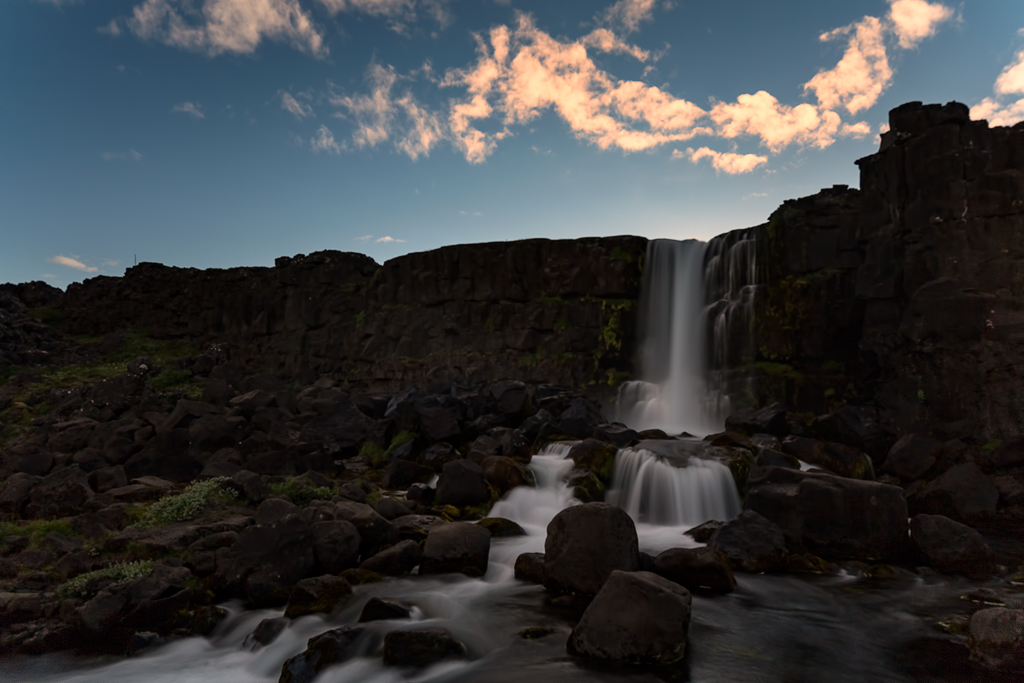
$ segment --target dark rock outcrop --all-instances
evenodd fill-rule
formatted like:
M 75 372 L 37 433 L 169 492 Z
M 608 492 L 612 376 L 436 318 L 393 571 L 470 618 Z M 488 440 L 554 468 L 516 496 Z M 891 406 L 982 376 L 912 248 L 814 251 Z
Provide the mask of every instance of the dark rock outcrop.
M 735 569 L 753 573 L 778 570 L 784 566 L 787 552 L 785 539 L 782 531 L 775 523 L 752 510 L 746 510 L 737 517 L 724 524 L 714 532 L 708 542 L 708 547 L 724 555 Z
M 940 515 L 919 514 L 912 518 L 910 522 L 911 540 L 916 548 L 927 560 L 929 565 L 940 572 L 981 578 L 991 575 L 995 568 L 995 555 L 979 533 L 970 527 Z
M 491 534 L 487 529 L 479 525 L 459 522 L 432 526 L 424 544 L 420 570 L 420 575 L 451 573 L 462 573 L 468 576 L 482 576 L 486 573 L 490 548 Z
M 383 650 L 383 661 L 385 665 L 401 667 L 412 667 L 421 668 L 449 658 L 460 658 L 466 655 L 465 646 L 457 640 L 445 628 L 428 628 L 415 630 L 401 630 L 391 631 L 385 636 Z
M 554 591 L 595 595 L 614 570 L 635 571 L 639 569 L 639 554 L 637 534 L 632 520 L 622 509 L 603 503 L 589 503 L 567 508 L 557 514 L 548 526 L 545 547 L 544 586 Z
M 728 593 L 736 588 L 736 581 L 726 556 L 712 546 L 698 549 L 675 548 L 664 551 L 653 558 L 650 571 L 684 587 L 691 591 L 719 593 Z

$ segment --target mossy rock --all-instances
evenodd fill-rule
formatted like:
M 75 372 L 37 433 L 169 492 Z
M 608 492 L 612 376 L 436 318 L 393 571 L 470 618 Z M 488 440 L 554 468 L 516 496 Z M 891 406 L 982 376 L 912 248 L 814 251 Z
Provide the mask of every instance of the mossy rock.
M 606 485 L 610 483 L 614 473 L 615 459 L 618 449 L 613 445 L 594 439 L 587 439 L 577 444 L 571 449 L 569 456 L 574 462 L 577 468 L 584 468 L 594 474 L 601 484 Z
M 366 569 L 358 568 L 350 568 L 341 572 L 340 576 L 346 579 L 352 585 L 363 585 L 381 582 L 384 578 L 381 574 Z
M 605 487 L 592 471 L 581 468 L 576 468 L 570 472 L 567 482 L 573 489 L 573 497 L 584 503 L 595 502 L 603 502 L 605 494 Z
M 499 538 L 519 536 L 524 536 L 526 533 L 521 526 L 511 520 L 498 517 L 486 517 L 477 522 L 477 524 L 489 530 L 493 538 Z
M 795 573 L 828 574 L 833 573 L 834 569 L 833 565 L 827 561 L 819 557 L 809 553 L 801 554 L 789 554 L 786 559 L 786 567 L 788 571 Z

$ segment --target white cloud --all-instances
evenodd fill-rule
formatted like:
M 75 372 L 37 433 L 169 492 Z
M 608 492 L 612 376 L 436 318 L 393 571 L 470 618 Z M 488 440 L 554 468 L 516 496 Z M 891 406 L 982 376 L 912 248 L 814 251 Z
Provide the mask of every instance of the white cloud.
M 407 240 L 401 239 L 397 239 L 389 236 L 385 236 L 375 240 L 376 243 L 403 243 Z
M 954 13 L 953 9 L 938 3 L 930 3 L 925 0 L 889 0 L 891 6 L 889 16 L 899 40 L 900 47 L 904 49 L 910 49 L 915 47 L 923 40 L 934 35 L 937 31 L 938 25 L 952 18 Z
M 300 102 L 288 92 L 283 92 L 281 95 L 283 109 L 293 114 L 296 118 L 301 120 L 306 117 L 314 117 L 315 115 L 311 106 Z
M 187 101 L 173 106 L 171 112 L 184 113 L 194 118 L 199 119 L 205 118 L 205 114 L 201 111 L 201 105 Z
M 671 158 L 676 159 L 688 159 L 694 163 L 706 158 L 711 160 L 712 166 L 718 171 L 733 175 L 748 173 L 760 166 L 767 163 L 768 158 L 760 155 L 748 154 L 725 153 L 714 151 L 707 147 L 702 147 L 696 150 L 689 148 L 684 153 L 674 149 Z
M 355 237 L 356 241 L 363 242 L 365 243 L 373 238 L 373 235 L 363 235 L 365 236 Z
M 600 14 L 598 18 L 600 22 L 614 26 L 628 33 L 637 31 L 641 22 L 652 20 L 653 12 L 658 0 L 620 0 Z
M 870 124 L 864 121 L 863 121 L 852 124 L 844 123 L 839 130 L 839 135 L 849 137 L 862 138 L 871 134 L 873 130 Z
M 313 151 L 318 153 L 322 151 L 331 154 L 338 154 L 342 151 L 342 147 L 336 142 L 332 132 L 328 129 L 326 125 L 321 125 L 314 136 L 310 141 L 310 146 Z
M 253 52 L 264 38 L 287 43 L 298 49 L 316 56 L 325 56 L 328 52 L 322 36 L 307 13 L 300 6 L 298 0 L 147 0 L 135 7 L 131 18 L 126 22 L 129 29 L 138 37 L 145 40 L 155 40 L 171 46 L 206 53 L 213 56 L 228 52 L 248 54 Z
M 843 106 L 851 115 L 873 106 L 891 81 L 893 73 L 889 65 L 884 39 L 885 35 L 885 25 L 880 19 L 868 16 L 857 23 L 822 34 L 820 40 L 829 41 L 842 37 L 849 37 L 847 48 L 840 62 L 833 69 L 821 71 L 803 86 L 805 92 L 814 91 L 821 107 L 832 111 Z
M 1020 94 L 1024 94 L 1024 48 L 1021 51 L 1017 52 L 1013 62 L 1005 67 L 997 79 L 995 86 L 995 92 L 1001 95 Z
M 1015 54 L 1013 61 L 1004 68 L 999 75 L 994 85 L 995 97 L 987 97 L 970 109 L 971 119 L 979 120 L 986 119 L 993 126 L 1011 126 L 1024 120 L 1024 98 L 1016 99 L 1014 95 L 1024 94 L 1024 48 Z M 1024 28 L 1019 33 L 1024 36 Z
M 84 272 L 93 273 L 98 272 L 98 268 L 88 266 L 76 259 L 64 256 L 55 256 L 47 259 L 48 262 L 65 266 Z
M 833 111 L 822 111 L 810 104 L 802 104 L 792 107 L 779 103 L 777 99 L 765 90 L 756 93 L 740 95 L 735 103 L 718 103 L 712 109 L 710 115 L 717 126 L 716 131 L 719 136 L 730 139 L 745 135 L 760 136 L 763 145 L 773 152 L 778 152 L 790 144 L 800 144 L 820 148 L 824 148 L 832 144 L 840 127 L 841 117 Z

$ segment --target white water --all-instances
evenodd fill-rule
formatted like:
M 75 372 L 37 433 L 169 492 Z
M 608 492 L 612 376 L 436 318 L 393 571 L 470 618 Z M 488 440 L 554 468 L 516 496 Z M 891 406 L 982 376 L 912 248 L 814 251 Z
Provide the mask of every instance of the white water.
M 704 262 L 705 244 L 698 241 L 652 240 L 647 246 L 642 294 L 641 325 L 643 332 L 640 349 L 640 380 L 624 383 L 619 390 L 616 419 L 638 430 L 658 428 L 670 433 L 687 432 L 701 436 L 721 428 L 705 410 L 705 380 L 702 310 L 704 306 Z

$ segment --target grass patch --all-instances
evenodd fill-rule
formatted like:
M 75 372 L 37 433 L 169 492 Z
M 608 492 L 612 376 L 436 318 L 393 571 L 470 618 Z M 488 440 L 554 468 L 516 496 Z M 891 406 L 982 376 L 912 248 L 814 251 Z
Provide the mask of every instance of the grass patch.
M 273 496 L 287 499 L 299 507 L 304 507 L 314 500 L 329 500 L 333 495 L 333 490 L 329 487 L 311 487 L 307 481 L 301 477 L 290 477 L 283 482 L 269 485 L 270 491 Z
M 981 446 L 982 450 L 989 453 L 993 452 L 998 449 L 1004 444 L 1000 439 L 996 439 L 988 442 Z
M 204 385 L 202 381 L 194 377 L 191 371 L 183 369 L 175 369 L 173 370 L 165 370 L 155 376 L 148 378 L 146 384 L 148 388 L 158 392 L 178 392 L 183 394 L 191 400 L 200 400 L 202 396 Z
M 225 476 L 192 483 L 180 494 L 165 496 L 146 509 L 138 523 L 140 527 L 147 528 L 194 519 L 203 511 L 209 501 L 218 499 L 227 502 L 237 498 L 237 491 L 223 487 L 223 483 L 229 481 Z
M 27 536 L 30 541 L 30 547 L 35 547 L 47 536 L 53 533 L 57 533 L 68 536 L 78 536 L 68 520 L 34 520 L 19 524 L 12 522 L 0 522 L 0 541 L 4 541 L 8 536 Z
M 57 595 L 62 598 L 72 598 L 89 599 L 105 587 L 121 585 L 137 579 L 148 577 L 153 570 L 153 563 L 149 561 L 120 562 L 103 569 L 97 570 L 80 575 L 60 585 L 57 589 Z
M 380 468 L 386 465 L 391 459 L 395 450 L 417 438 L 415 433 L 407 430 L 402 430 L 394 436 L 387 450 L 379 454 L 375 457 L 371 456 L 371 462 L 374 468 Z

